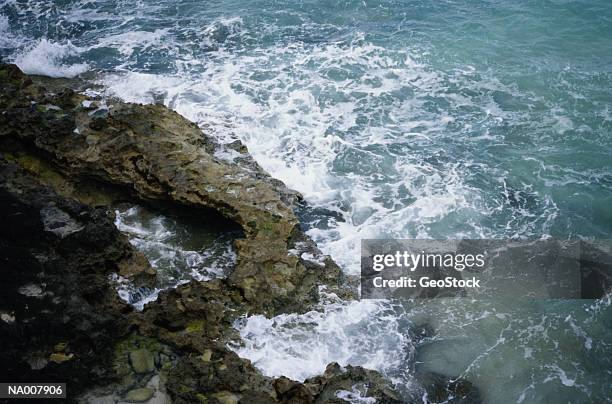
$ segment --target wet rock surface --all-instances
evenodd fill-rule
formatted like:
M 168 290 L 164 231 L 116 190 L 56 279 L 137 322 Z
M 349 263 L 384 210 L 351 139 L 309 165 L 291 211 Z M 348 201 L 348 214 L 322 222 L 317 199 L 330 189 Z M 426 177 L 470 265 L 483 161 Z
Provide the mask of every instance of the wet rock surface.
M 248 154 L 243 144 L 219 145 L 206 135 L 193 123 L 161 105 L 142 105 L 89 99 L 70 90 L 54 93 L 46 92 L 14 68 L 4 67 L 5 90 L 0 103 L 2 108 L 0 138 L 18 151 L 25 149 L 49 163 L 78 183 L 96 181 L 118 189 L 120 193 L 145 201 L 171 203 L 176 205 L 218 212 L 242 226 L 246 237 L 236 242 L 238 262 L 230 278 L 250 305 L 269 313 L 306 308 L 317 300 L 317 285 L 326 284 L 341 294 L 347 296 L 352 292 L 343 289 L 342 273 L 330 259 L 323 266 L 307 268 L 301 256 L 288 254 L 288 245 L 294 237 L 307 238 L 301 231 L 293 210 L 300 196 L 264 172 Z M 235 155 L 230 162 L 219 154 L 230 149 Z M 320 255 L 313 242 L 308 248 L 315 254 Z
M 42 380 L 68 383 L 69 401 L 101 403 L 133 402 L 282 403 L 352 402 L 363 396 L 389 403 L 401 401 L 388 383 L 376 372 L 357 367 L 330 365 L 324 374 L 301 383 L 284 378 L 275 379 L 263 376 L 248 360 L 242 359 L 226 346 L 239 338 L 232 324 L 240 316 L 253 313 L 274 314 L 312 309 L 318 303 L 321 286 L 345 299 L 355 296 L 336 264 L 320 252 L 313 241 L 301 231 L 294 211 L 301 197 L 264 172 L 241 144 L 219 145 L 188 120 L 162 106 L 89 99 L 55 83 L 50 91 L 34 83 L 14 65 L 0 65 L 0 214 L 4 223 L 0 228 L 3 291 L 0 295 L 0 343 L 5 347 L 0 359 L 3 380 L 22 381 Z M 239 260 L 228 278 L 186 284 L 162 293 L 140 313 L 119 299 L 109 278 L 114 272 L 144 285 L 151 283 L 155 270 L 114 226 L 111 205 L 124 202 L 171 209 L 189 209 L 211 219 L 220 217 L 241 227 L 245 237 L 234 242 Z
M 39 183 L 20 167 L 0 156 L 0 216 L 3 224 L 0 228 L 0 256 L 2 260 L 2 292 L 0 296 L 0 311 L 4 314 L 0 326 L 0 343 L 3 348 L 0 357 L 1 379 L 14 381 L 25 380 L 71 381 L 70 387 L 90 384 L 89 380 L 110 381 L 115 378 L 111 369 L 114 343 L 129 327 L 128 314 L 132 310 L 120 301 L 112 289 L 108 287 L 108 275 L 124 262 L 132 260 L 135 252 L 125 236 L 118 232 L 104 209 L 91 208 L 74 200 L 66 199 Z M 49 211 L 53 212 L 55 227 L 48 228 Z M 71 231 L 56 231 L 68 227 Z

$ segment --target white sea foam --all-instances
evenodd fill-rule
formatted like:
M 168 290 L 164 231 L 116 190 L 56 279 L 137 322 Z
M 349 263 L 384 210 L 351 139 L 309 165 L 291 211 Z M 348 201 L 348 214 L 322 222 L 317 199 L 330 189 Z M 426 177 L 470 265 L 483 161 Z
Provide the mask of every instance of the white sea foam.
M 340 390 L 336 392 L 336 397 L 341 399 L 347 401 L 352 404 L 376 404 L 376 399 L 372 397 L 364 396 L 357 386 L 353 386 L 352 391 L 344 390 Z
M 52 42 L 46 39 L 42 39 L 37 42 L 27 47 L 14 57 L 14 63 L 18 65 L 23 71 L 29 74 L 34 74 L 43 75 L 51 77 L 74 77 L 88 70 L 89 66 L 85 63 L 65 64 L 64 60 L 66 57 L 78 55 L 79 49 L 69 42 L 63 44 Z
M 322 373 L 330 362 L 337 362 L 343 366 L 350 364 L 385 371 L 398 367 L 405 359 L 411 347 L 409 339 L 400 331 L 397 319 L 392 316 L 385 305 L 376 301 L 337 302 L 327 305 L 323 311 L 313 311 L 303 314 L 285 314 L 269 319 L 261 315 L 253 316 L 241 320 L 237 323 L 244 345 L 235 348 L 238 354 L 250 360 L 268 376 L 285 376 L 300 381 Z
M 205 248 L 196 251 L 185 248 L 177 237 L 177 225 L 169 218 L 159 215 L 154 216 L 138 207 L 132 207 L 125 210 L 115 212 L 115 224 L 119 230 L 128 236 L 130 243 L 143 253 L 157 273 L 157 283 L 153 289 L 135 287 L 131 282 L 115 274 L 112 279 L 121 298 L 138 309 L 142 309 L 146 303 L 156 300 L 160 291 L 186 283 L 192 280 L 201 281 L 225 277 L 236 261 L 236 254 L 230 239 L 216 240 Z
M 131 305 L 138 311 L 142 311 L 145 305 L 151 302 L 156 301 L 162 289 L 158 288 L 148 289 L 138 289 L 127 279 L 115 273 L 112 273 L 109 278 L 111 284 L 113 284 L 118 295 L 122 300 Z
M 14 46 L 15 42 L 14 35 L 10 31 L 9 22 L 8 17 L 0 14 L 0 48 L 8 48 Z
M 97 44 L 91 47 L 91 49 L 106 47 L 111 47 L 116 49 L 121 53 L 124 58 L 130 57 L 137 47 L 144 51 L 148 48 L 156 47 L 161 45 L 165 36 L 168 35 L 169 29 L 158 29 L 154 31 L 131 31 L 108 36 L 99 40 Z

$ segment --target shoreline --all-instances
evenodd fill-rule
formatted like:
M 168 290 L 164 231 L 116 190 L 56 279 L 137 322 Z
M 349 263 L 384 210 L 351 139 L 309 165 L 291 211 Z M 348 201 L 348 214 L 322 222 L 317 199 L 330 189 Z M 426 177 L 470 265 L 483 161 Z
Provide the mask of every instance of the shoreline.
M 45 377 L 54 380 L 62 376 L 69 379 L 69 391 L 78 391 L 79 399 L 120 399 L 149 397 L 145 401 L 171 398 L 173 402 L 235 402 L 255 397 L 261 402 L 325 402 L 342 399 L 335 393 L 361 386 L 360 392 L 381 402 L 404 402 L 376 371 L 331 363 L 324 374 L 299 383 L 283 377 L 273 379 L 262 375 L 249 361 L 238 357 L 226 344 L 238 338 L 231 324 L 242 315 L 304 312 L 317 307 L 321 285 L 342 299 L 355 299 L 354 287 L 330 257 L 323 256 L 313 241 L 301 231 L 295 212 L 301 197 L 263 171 L 240 142 L 221 146 L 185 118 L 161 105 L 143 105 L 93 99 L 58 86 L 51 92 L 37 85 L 14 65 L 2 65 L 0 73 L 4 89 L 0 99 L 2 127 L 0 135 L 4 192 L 13 205 L 5 214 L 25 215 L 33 224 L 28 230 L 39 240 L 37 245 L 20 247 L 32 262 L 14 283 L 14 302 L 33 301 L 57 315 L 75 309 L 73 299 L 78 301 L 78 313 L 64 321 L 62 329 L 41 337 L 42 327 L 34 327 L 41 312 L 24 313 L 17 303 L 1 326 L 10 330 L 4 343 L 17 347 L 4 359 L 9 373 L 18 369 L 23 379 Z M 135 283 L 150 284 L 154 271 L 146 260 L 112 224 L 112 206 L 119 202 L 138 202 L 154 209 L 187 210 L 241 227 L 245 237 L 235 241 L 239 260 L 229 277 L 203 282 L 194 281 L 160 293 L 159 298 L 137 313 L 119 299 L 107 277 L 112 273 L 124 274 Z M 424 387 L 430 397 L 447 398 L 461 396 L 473 403 L 479 393 L 467 382 L 430 374 L 435 381 Z M 112 245 L 120 245 L 122 260 L 107 256 L 107 247 L 96 243 L 80 245 L 87 235 L 107 238 Z M 19 293 L 20 284 L 41 270 L 45 281 L 47 272 L 55 274 L 46 282 L 36 282 L 36 293 Z M 67 291 L 66 267 L 77 284 L 88 283 L 91 287 Z M 8 228 L 2 236 L 8 247 L 21 241 Z M 103 265 L 73 254 L 74 251 L 98 254 Z M 237 156 L 230 163 L 214 156 L 220 148 Z M 33 343 L 16 345 L 12 335 L 29 335 Z M 114 331 L 103 344 L 95 338 L 105 332 L 112 323 Z M 86 377 L 97 381 L 90 386 L 73 383 Z M 97 268 L 95 275 L 81 269 L 84 262 Z M 34 358 L 35 367 L 23 363 L 23 356 Z M 32 212 L 51 207 L 48 217 Z M 317 262 L 302 259 L 303 255 L 317 257 Z

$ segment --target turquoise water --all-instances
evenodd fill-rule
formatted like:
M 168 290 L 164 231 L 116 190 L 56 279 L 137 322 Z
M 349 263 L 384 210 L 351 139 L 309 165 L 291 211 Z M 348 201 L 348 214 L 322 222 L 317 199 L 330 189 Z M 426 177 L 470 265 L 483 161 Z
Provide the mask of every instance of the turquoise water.
M 305 216 L 311 237 L 349 273 L 357 273 L 361 238 L 557 237 L 562 238 L 612 238 L 612 4 L 608 1 L 330 1 L 19 1 L 0 1 L 0 54 L 28 72 L 58 76 L 94 73 L 107 94 L 138 102 L 162 102 L 200 124 L 221 140 L 242 139 L 263 168 L 304 194 L 314 211 Z M 401 307 L 379 302 L 329 304 L 322 313 L 279 318 L 274 322 L 254 317 L 239 325 L 247 345 L 239 351 L 268 374 L 306 378 L 321 371 L 329 360 L 366 365 L 381 370 L 410 390 L 414 361 L 422 361 L 427 369 L 472 380 L 481 390 L 486 402 L 600 402 L 612 400 L 612 314 L 608 300 L 596 302 L 486 303 L 425 302 Z M 422 322 L 433 326 L 437 335 L 427 342 L 413 342 L 409 330 Z M 343 342 L 344 349 L 333 349 L 333 341 Z M 298 370 L 291 366 L 297 359 L 303 364 Z

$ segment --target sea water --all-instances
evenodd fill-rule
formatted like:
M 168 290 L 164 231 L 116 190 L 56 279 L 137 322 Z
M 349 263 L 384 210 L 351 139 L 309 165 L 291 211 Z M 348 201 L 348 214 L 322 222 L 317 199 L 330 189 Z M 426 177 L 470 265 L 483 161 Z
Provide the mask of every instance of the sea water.
M 303 217 L 309 235 L 349 273 L 358 273 L 361 238 L 612 238 L 612 3 L 606 0 L 484 1 L 288 1 L 64 0 L 60 1 L 8 0 L 0 2 L 0 55 L 29 73 L 65 77 L 92 72 L 108 94 L 136 102 L 161 102 L 203 126 L 223 143 L 239 138 L 267 171 L 303 194 L 312 208 Z M 486 402 L 603 402 L 612 400 L 612 310 L 609 297 L 595 301 L 497 301 L 435 300 L 412 302 L 365 301 L 348 303 L 331 300 L 319 311 L 270 319 L 255 315 L 236 324 L 245 343 L 235 349 L 269 376 L 283 375 L 300 380 L 320 373 L 330 361 L 379 369 L 403 389 L 420 389 L 411 380 L 415 367 L 469 380 L 477 386 Z M 425 339 L 415 338 L 415 329 L 432 330 Z

